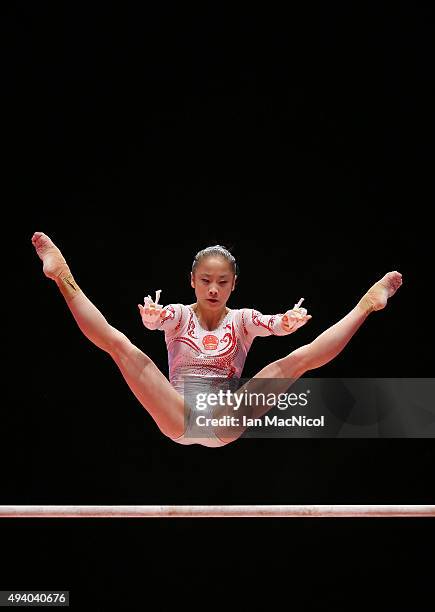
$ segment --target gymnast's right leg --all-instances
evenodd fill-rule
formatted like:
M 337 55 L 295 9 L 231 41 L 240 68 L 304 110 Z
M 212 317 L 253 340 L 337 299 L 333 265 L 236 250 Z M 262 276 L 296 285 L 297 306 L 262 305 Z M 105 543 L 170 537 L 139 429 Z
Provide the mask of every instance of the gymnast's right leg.
M 80 329 L 91 342 L 109 354 L 114 360 L 131 390 L 142 405 L 150 414 L 162 432 L 170 438 L 175 439 L 183 435 L 185 427 L 184 420 L 184 401 L 180 394 L 173 388 L 151 359 L 131 343 L 125 335 L 110 325 L 101 313 L 78 287 L 62 254 L 49 237 L 40 232 L 36 232 L 31 239 L 38 255 L 43 262 L 43 270 L 45 275 L 55 281 Z

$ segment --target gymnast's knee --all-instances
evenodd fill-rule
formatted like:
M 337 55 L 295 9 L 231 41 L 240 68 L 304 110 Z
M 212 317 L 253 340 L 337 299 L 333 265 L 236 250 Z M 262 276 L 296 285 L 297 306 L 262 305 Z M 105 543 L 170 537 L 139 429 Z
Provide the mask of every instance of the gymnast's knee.
M 311 345 L 306 344 L 291 352 L 288 356 L 283 359 L 285 372 L 286 372 L 286 377 L 291 378 L 298 378 L 304 374 L 307 370 L 313 369 L 314 366 L 312 362 Z
M 127 336 L 114 328 L 113 329 L 107 351 L 117 363 L 120 359 L 123 362 L 132 360 L 139 360 L 142 366 L 145 367 L 153 361 L 151 359 L 131 342 Z
M 111 327 L 110 335 L 109 335 L 107 343 L 107 352 L 113 355 L 119 355 L 126 351 L 131 343 L 127 336 L 115 328 Z

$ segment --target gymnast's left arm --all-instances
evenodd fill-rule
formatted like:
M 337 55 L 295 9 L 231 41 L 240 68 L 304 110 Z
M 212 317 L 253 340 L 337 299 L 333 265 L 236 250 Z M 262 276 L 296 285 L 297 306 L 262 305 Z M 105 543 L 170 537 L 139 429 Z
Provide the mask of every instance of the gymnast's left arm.
M 274 335 L 283 336 L 294 332 L 306 323 L 311 317 L 304 308 L 300 308 L 298 304 L 293 309 L 289 310 L 284 314 L 268 315 L 263 314 L 254 309 L 241 309 L 241 315 L 242 329 L 245 336 L 253 340 L 253 337 Z

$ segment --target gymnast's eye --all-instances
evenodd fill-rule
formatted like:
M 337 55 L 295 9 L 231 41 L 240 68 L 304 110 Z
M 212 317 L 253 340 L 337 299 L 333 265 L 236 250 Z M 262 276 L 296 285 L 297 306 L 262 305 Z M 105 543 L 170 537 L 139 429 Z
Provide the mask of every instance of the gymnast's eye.
M 222 285 L 227 283 L 227 281 L 220 281 L 222 282 L 218 283 Z
M 202 279 L 202 280 L 204 283 L 208 283 L 210 281 L 207 279 Z

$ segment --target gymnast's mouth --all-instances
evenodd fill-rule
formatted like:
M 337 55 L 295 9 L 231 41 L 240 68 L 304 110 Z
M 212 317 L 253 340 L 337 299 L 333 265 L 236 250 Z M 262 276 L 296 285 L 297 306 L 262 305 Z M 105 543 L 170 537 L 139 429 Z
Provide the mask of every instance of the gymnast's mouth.
M 208 298 L 207 301 L 214 304 L 220 302 L 216 299 L 214 299 Z

